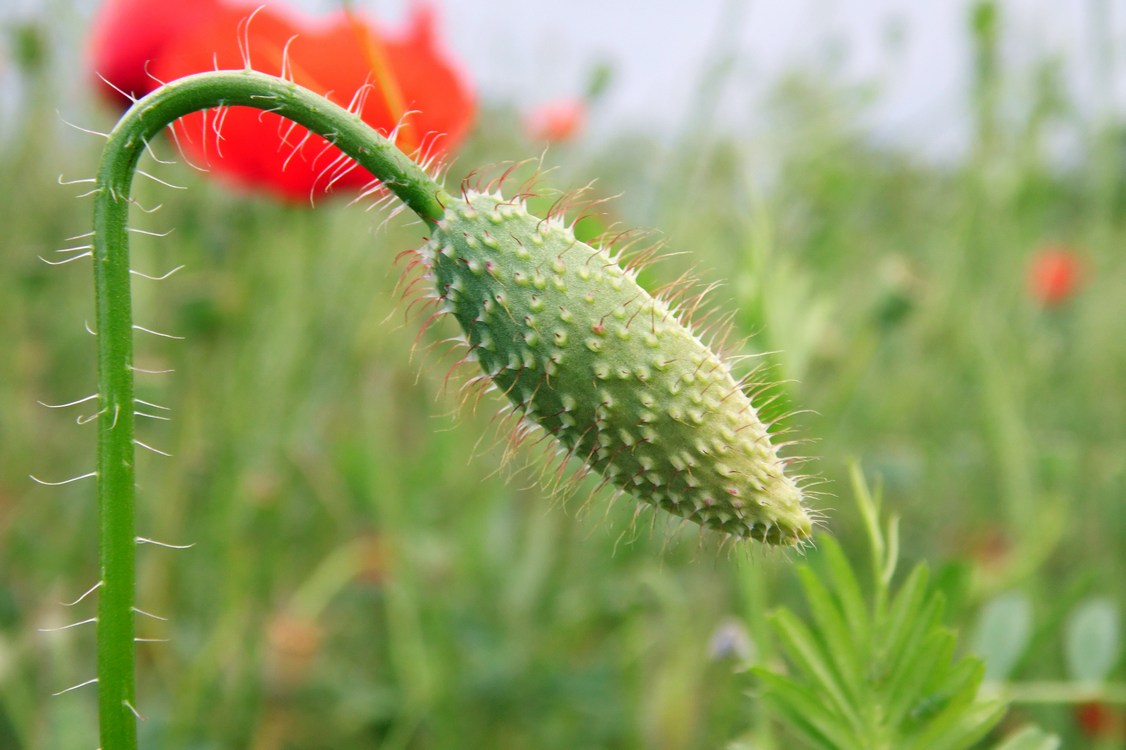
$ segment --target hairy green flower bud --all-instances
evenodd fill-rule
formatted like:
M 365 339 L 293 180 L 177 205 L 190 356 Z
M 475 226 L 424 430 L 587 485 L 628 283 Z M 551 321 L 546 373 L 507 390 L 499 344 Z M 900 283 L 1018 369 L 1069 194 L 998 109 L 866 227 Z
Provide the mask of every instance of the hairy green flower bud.
M 609 252 L 580 242 L 560 219 L 542 219 L 529 213 L 521 201 L 508 201 L 498 194 L 465 192 L 464 201 L 448 207 L 421 254 L 432 275 L 443 311 L 453 314 L 465 333 L 470 355 L 524 417 L 557 438 L 570 454 L 634 497 L 719 532 L 781 545 L 798 544 L 810 537 L 812 522 L 802 504 L 802 491 L 789 475 L 753 405 L 725 363 L 684 324 L 665 301 L 653 297 L 636 283 L 636 271 L 623 268 Z

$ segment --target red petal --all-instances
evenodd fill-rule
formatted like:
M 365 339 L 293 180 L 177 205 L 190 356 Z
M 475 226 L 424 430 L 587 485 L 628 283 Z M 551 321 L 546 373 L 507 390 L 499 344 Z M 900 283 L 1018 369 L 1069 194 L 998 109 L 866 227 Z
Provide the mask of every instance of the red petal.
M 405 109 L 421 111 L 410 116 L 399 145 L 411 151 L 428 133 L 445 133 L 436 150 L 441 154 L 459 143 L 468 131 L 473 115 L 473 98 L 450 63 L 433 48 L 431 33 L 391 40 L 372 27 L 359 27 L 341 13 L 319 25 L 275 12 L 271 6 L 256 13 L 246 34 L 251 65 L 258 70 L 276 75 L 282 72 L 283 56 L 289 59 L 289 71 L 296 82 L 346 107 L 363 86 L 380 78 L 373 74 L 373 59 L 359 31 L 371 34 L 389 68 L 383 75 L 396 84 Z M 187 157 L 240 185 L 268 189 L 288 199 L 303 200 L 324 190 L 336 173 L 327 169 L 340 154 L 321 138 L 305 137 L 308 132 L 276 116 L 245 108 L 231 108 L 221 119 L 221 140 L 216 142 L 214 113 L 187 116 L 176 125 L 180 144 Z M 167 81 L 210 69 L 243 69 L 245 65 L 239 43 L 239 25 L 249 13 L 242 9 L 224 8 L 207 23 L 185 34 L 166 47 L 152 68 L 158 77 Z M 379 131 L 390 132 L 402 117 L 378 90 L 369 91 L 360 116 Z M 358 166 L 333 183 L 336 188 L 356 189 L 370 182 L 373 177 Z
M 129 103 L 115 88 L 138 97 L 148 93 L 160 85 L 146 72 L 146 66 L 159 58 L 166 46 L 176 38 L 206 23 L 222 9 L 218 0 L 167 0 L 161 3 L 150 0 L 107 0 L 93 20 L 87 53 L 91 71 L 105 80 L 98 81 L 102 93 L 113 101 Z

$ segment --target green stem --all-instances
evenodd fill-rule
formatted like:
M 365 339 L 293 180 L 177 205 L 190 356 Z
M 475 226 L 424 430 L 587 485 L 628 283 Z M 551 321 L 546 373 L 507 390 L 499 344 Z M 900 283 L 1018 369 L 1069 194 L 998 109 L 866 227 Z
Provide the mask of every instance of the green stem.
M 99 166 L 94 223 L 94 270 L 96 301 L 99 411 L 98 430 L 97 489 L 99 506 L 101 582 L 98 610 L 98 680 L 100 735 L 102 750 L 133 750 L 137 747 L 134 626 L 135 608 L 135 478 L 134 455 L 133 329 L 127 225 L 131 186 L 136 167 L 147 143 L 173 121 L 193 112 L 225 106 L 247 106 L 276 113 L 327 139 L 375 176 L 427 223 L 437 222 L 450 198 L 418 165 L 352 113 L 290 82 L 250 70 L 206 73 L 181 79 L 162 87 L 135 104 L 110 134 Z
M 996 694 L 1015 704 L 1069 704 L 1093 702 L 1121 705 L 1126 705 L 1126 683 L 1094 683 L 1037 681 L 1027 682 L 1007 683 L 984 688 L 987 692 Z

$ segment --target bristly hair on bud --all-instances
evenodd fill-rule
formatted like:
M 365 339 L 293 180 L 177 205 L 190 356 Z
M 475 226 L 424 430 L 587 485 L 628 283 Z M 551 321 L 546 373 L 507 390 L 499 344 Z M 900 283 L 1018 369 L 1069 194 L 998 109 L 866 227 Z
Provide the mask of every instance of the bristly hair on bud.
M 733 376 L 729 363 L 707 346 L 669 299 L 652 295 L 637 284 L 638 263 L 623 262 L 619 252 L 583 243 L 556 210 L 543 219 L 529 212 L 523 190 L 513 199 L 502 197 L 496 181 L 482 189 L 464 184 L 460 198 L 451 200 L 414 262 L 436 290 L 428 302 L 438 307 L 429 320 L 451 314 L 462 328 L 466 350 L 461 362 L 477 361 L 483 372 L 480 381 L 498 389 L 510 400 L 520 421 L 517 437 L 535 425 L 558 440 L 566 454 L 634 498 L 735 539 L 755 539 L 775 546 L 801 546 L 810 540 L 814 521 L 798 481 L 785 471 L 791 460 L 780 457 L 767 425 L 762 422 L 745 386 Z

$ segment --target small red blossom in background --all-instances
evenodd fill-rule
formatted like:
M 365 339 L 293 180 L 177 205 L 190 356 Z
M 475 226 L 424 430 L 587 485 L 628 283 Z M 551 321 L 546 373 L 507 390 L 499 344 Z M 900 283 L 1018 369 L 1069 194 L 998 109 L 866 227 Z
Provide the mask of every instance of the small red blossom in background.
M 1074 716 L 1079 727 L 1087 738 L 1094 739 L 1126 738 L 1126 716 L 1120 711 L 1105 703 L 1094 701 L 1077 705 L 1074 709 Z
M 400 149 L 438 158 L 456 147 L 468 133 L 475 112 L 474 96 L 457 67 L 443 50 L 435 32 L 436 16 L 429 6 L 416 4 L 403 30 L 389 32 L 346 10 L 322 19 L 306 19 L 272 2 L 259 8 L 208 1 L 182 29 L 163 25 L 147 45 L 126 46 L 118 56 L 110 34 L 101 31 L 103 21 L 116 35 L 128 37 L 127 22 L 119 18 L 120 5 L 144 4 L 140 2 L 111 2 L 95 27 L 92 61 L 97 71 L 115 86 L 138 96 L 156 88 L 162 82 L 213 69 L 244 70 L 248 61 L 255 70 L 289 78 L 343 106 L 351 105 L 370 126 L 394 136 Z M 180 119 L 175 128 L 178 143 L 186 158 L 235 184 L 268 191 L 288 200 L 304 200 L 330 189 L 355 191 L 373 182 L 373 175 L 345 160 L 323 140 L 275 115 L 235 106 L 220 113 L 196 113 Z M 167 10 L 176 19 L 197 3 L 177 0 L 149 5 Z
M 575 137 L 582 129 L 586 121 L 587 104 L 583 99 L 569 98 L 546 103 L 530 111 L 525 119 L 525 131 L 528 138 L 536 142 L 560 143 Z
M 1052 307 L 1062 304 L 1072 297 L 1082 284 L 1084 273 L 1083 264 L 1074 249 L 1063 246 L 1049 246 L 1041 249 L 1032 257 L 1028 270 L 1028 278 L 1029 293 L 1034 301 L 1044 307 Z

